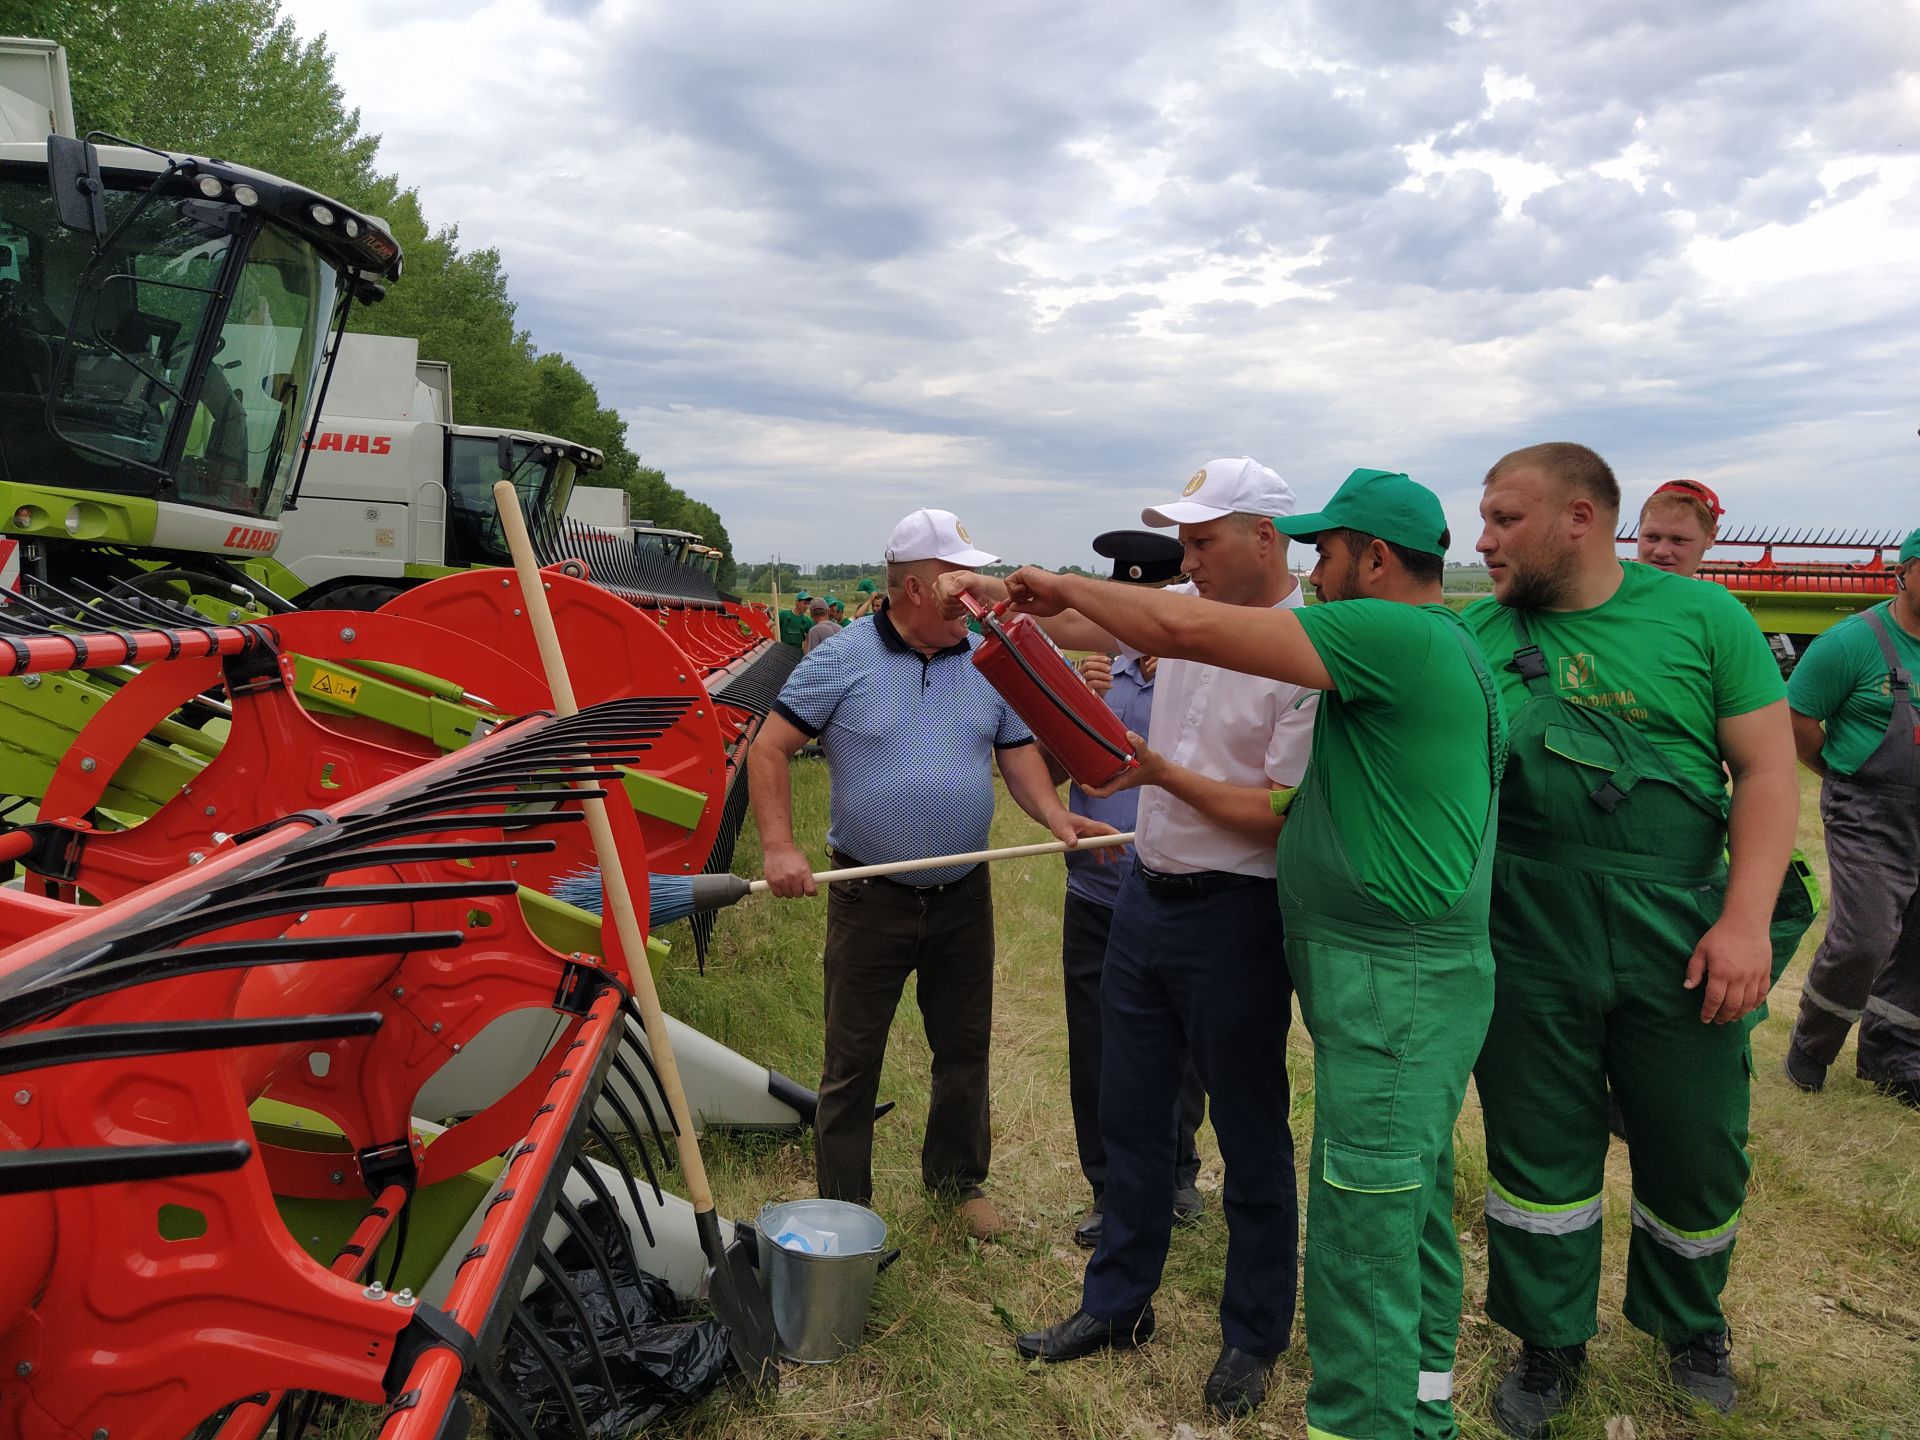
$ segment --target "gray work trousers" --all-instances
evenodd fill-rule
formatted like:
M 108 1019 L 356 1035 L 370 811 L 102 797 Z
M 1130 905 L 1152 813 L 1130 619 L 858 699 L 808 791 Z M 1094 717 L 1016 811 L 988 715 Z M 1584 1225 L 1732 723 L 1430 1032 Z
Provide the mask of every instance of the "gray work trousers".
M 1830 869 L 1829 925 L 1804 985 L 1792 1045 L 1818 1064 L 1832 1064 L 1854 1023 L 1860 1024 L 1857 1072 L 1869 1081 L 1920 1079 L 1920 807 L 1913 792 L 1899 786 L 1863 785 L 1847 777 L 1829 775 L 1822 787 L 1821 804 Z

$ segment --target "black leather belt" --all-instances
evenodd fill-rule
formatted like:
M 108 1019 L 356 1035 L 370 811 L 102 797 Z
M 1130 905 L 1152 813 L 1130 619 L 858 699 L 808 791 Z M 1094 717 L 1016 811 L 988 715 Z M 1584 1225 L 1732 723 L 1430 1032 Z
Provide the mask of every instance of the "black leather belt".
M 855 882 L 861 884 L 884 883 L 897 888 L 928 895 L 944 893 L 967 882 L 979 867 L 978 862 L 957 879 L 937 885 L 914 885 L 907 877 L 881 876 L 867 877 Z M 830 857 L 836 869 L 856 868 L 868 863 L 840 852 L 833 852 Z
M 1135 869 L 1148 893 L 1158 899 L 1175 900 L 1194 899 L 1258 885 L 1273 885 L 1273 881 L 1261 876 L 1252 876 L 1231 872 L 1207 871 L 1184 873 L 1165 873 L 1152 870 L 1136 862 Z

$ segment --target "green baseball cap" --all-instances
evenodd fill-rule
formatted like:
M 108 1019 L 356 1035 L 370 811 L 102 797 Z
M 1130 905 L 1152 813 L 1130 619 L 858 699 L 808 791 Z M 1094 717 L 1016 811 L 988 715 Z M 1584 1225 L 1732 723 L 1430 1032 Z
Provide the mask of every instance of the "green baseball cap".
M 797 601 L 808 601 L 813 598 L 811 594 L 804 590 L 800 590 L 795 593 L 794 599 Z
M 1916 528 L 1913 532 L 1908 535 L 1900 548 L 1897 562 L 1903 564 L 1920 558 L 1920 528 Z
M 875 582 L 870 578 L 862 578 L 856 587 L 859 592 L 866 593 L 873 593 L 875 590 Z
M 1426 554 L 1444 556 L 1450 543 L 1450 533 L 1438 496 L 1403 473 L 1358 468 L 1351 473 L 1320 512 L 1273 519 L 1276 531 L 1310 542 L 1323 530 L 1350 529 Z

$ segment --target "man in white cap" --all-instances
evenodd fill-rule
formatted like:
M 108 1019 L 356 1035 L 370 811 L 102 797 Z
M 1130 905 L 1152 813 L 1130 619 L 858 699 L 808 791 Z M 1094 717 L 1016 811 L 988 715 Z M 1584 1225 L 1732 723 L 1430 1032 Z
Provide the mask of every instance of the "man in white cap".
M 995 807 L 994 760 L 1017 804 L 1061 840 L 1112 832 L 1112 827 L 1071 813 L 1061 803 L 1029 731 L 971 663 L 972 637 L 963 619 L 945 619 L 933 593 L 939 577 L 997 561 L 976 547 L 952 511 L 922 508 L 902 519 L 887 540 L 887 596 L 869 624 L 852 626 L 808 655 L 790 677 L 749 751 L 749 782 L 770 890 L 786 899 L 814 894 L 813 865 L 794 840 L 787 761 L 803 744 L 818 740 L 830 773 L 828 853 L 835 869 L 986 849 Z M 972 1235 L 986 1240 L 1001 1232 L 1001 1219 L 982 1191 L 990 1155 L 988 1076 L 994 941 L 989 869 L 985 864 L 910 872 L 895 878 L 835 882 L 830 889 L 824 960 L 825 1057 L 815 1124 L 817 1179 L 822 1196 L 870 1204 L 874 1110 L 888 1032 L 907 978 L 913 974 L 932 1059 L 932 1093 L 922 1156 L 922 1178 L 928 1189 L 958 1201 L 960 1219 Z
M 1119 783 L 1140 785 L 1135 864 L 1120 886 L 1101 982 L 1102 1070 L 1098 1121 L 1107 1159 L 1102 1236 L 1087 1269 L 1080 1309 L 1055 1326 L 1018 1338 L 1026 1357 L 1058 1362 L 1144 1342 L 1154 1331 L 1152 1304 L 1170 1242 L 1176 1136 L 1171 1106 L 1189 1051 L 1208 1096 L 1225 1170 L 1222 1202 L 1230 1238 L 1221 1304 L 1222 1352 L 1204 1388 L 1208 1406 L 1221 1415 L 1243 1414 L 1261 1403 L 1272 1361 L 1289 1343 L 1297 1286 L 1298 1213 L 1285 1056 L 1292 990 L 1281 952 L 1275 850 L 1281 823 L 1274 799 L 1304 777 L 1318 692 L 1189 660 L 1160 659 L 1150 719 L 1157 754 L 1135 738 L 1140 767 Z M 1302 598 L 1273 518 L 1294 513 L 1294 493 L 1273 470 L 1245 457 L 1212 461 L 1187 481 L 1179 499 L 1141 512 L 1150 527 L 1178 527 L 1188 583 L 1170 590 L 1252 608 L 1298 607 Z M 1103 629 L 1072 611 L 1041 621 L 1056 642 L 1073 649 L 1126 650 Z M 985 577 L 954 577 L 941 582 L 947 598 L 962 588 L 999 599 L 1005 587 Z

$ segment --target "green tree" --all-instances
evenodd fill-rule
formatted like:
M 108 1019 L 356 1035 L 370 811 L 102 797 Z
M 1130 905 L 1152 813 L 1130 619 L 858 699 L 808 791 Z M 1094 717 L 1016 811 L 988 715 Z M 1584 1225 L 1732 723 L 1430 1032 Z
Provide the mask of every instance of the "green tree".
M 635 512 L 665 526 L 695 530 L 727 554 L 722 583 L 732 579 L 731 547 L 717 513 L 683 494 L 627 447 L 625 421 L 602 403 L 587 376 L 559 354 L 541 354 L 517 320 L 500 254 L 492 249 L 462 251 L 457 226 L 430 226 L 415 191 L 376 167 L 379 136 L 362 132 L 360 112 L 347 106 L 324 35 L 303 42 L 275 0 L 11 0 L 2 30 L 54 39 L 68 48 L 77 124 L 176 151 L 229 158 L 284 177 L 384 219 L 403 248 L 405 271 L 381 304 L 355 308 L 350 328 L 370 333 L 418 337 L 422 356 L 452 364 L 456 422 L 538 430 L 594 446 L 606 454 L 605 483 L 618 484 L 634 496 Z

